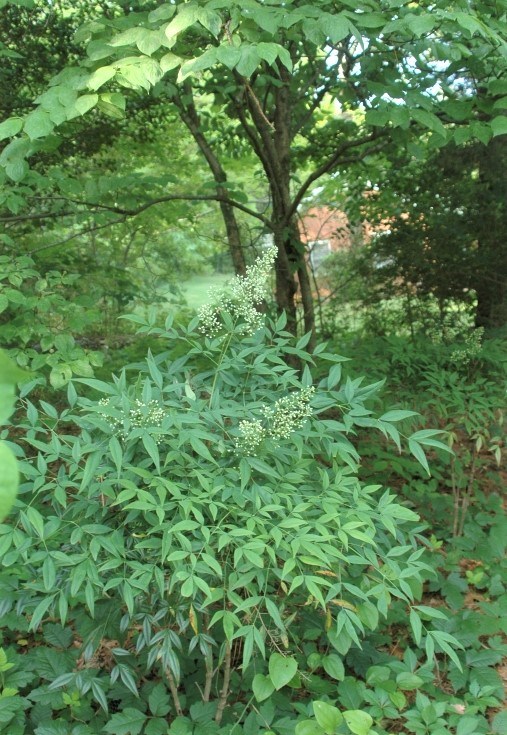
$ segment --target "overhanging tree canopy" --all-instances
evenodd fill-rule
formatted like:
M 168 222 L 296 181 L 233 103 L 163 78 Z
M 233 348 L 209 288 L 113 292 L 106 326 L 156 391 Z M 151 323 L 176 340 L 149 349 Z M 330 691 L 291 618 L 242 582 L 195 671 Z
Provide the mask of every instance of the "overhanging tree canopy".
M 76 119 L 97 109 L 114 116 L 122 115 L 128 97 L 151 92 L 171 111 L 176 111 L 192 134 L 208 164 L 215 186 L 188 193 L 184 182 L 169 185 L 164 194 L 129 207 L 109 206 L 110 215 L 133 216 L 154 204 L 174 198 L 216 199 L 220 205 L 235 266 L 240 273 L 245 265 L 235 211 L 242 210 L 259 221 L 273 236 L 278 249 L 276 294 L 279 307 L 287 310 L 290 328 L 296 330 L 296 307 L 298 290 L 303 304 L 306 330 L 313 330 L 313 305 L 304 247 L 299 238 L 296 218 L 298 206 L 321 176 L 360 162 L 367 166 L 370 157 L 394 144 L 412 145 L 422 131 L 428 144 L 437 147 L 452 139 L 461 144 L 472 138 L 487 143 L 491 137 L 507 132 L 506 103 L 506 11 L 487 3 L 452 2 L 399 3 L 388 0 L 351 1 L 321 0 L 309 4 L 302 1 L 202 0 L 156 4 L 137 1 L 107 17 L 99 16 L 80 30 L 76 40 L 86 46 L 86 55 L 77 66 L 65 69 L 53 79 L 48 90 L 36 100 L 38 106 L 28 116 L 9 118 L 0 125 L 0 136 L 12 139 L 0 156 L 7 184 L 37 185 L 37 172 L 30 172 L 27 161 L 42 150 L 57 128 L 68 129 Z M 224 136 L 246 143 L 259 161 L 270 197 L 269 209 L 263 213 L 242 194 L 231 189 L 221 155 Z M 225 134 L 217 134 L 212 123 L 217 112 L 226 118 Z

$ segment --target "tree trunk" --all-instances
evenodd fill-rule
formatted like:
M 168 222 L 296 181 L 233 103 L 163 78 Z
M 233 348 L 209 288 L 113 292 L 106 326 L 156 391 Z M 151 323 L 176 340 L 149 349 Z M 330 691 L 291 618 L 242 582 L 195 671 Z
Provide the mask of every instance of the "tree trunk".
M 507 135 L 494 137 L 487 145 L 477 146 L 476 150 L 479 178 L 477 195 L 475 199 L 477 231 L 479 235 L 477 245 L 477 262 L 475 288 L 477 299 L 475 326 L 487 329 L 503 326 L 507 320 L 507 249 L 505 245 L 505 234 L 507 223 L 505 204 L 507 200 L 507 179 L 505 175 L 505 166 L 507 162 Z
M 292 171 L 291 150 L 293 135 L 291 128 L 292 112 L 290 93 L 290 74 L 281 64 L 279 69 L 283 84 L 274 90 L 274 113 L 273 120 L 268 119 L 259 100 L 248 82 L 238 77 L 238 82 L 243 85 L 244 98 L 234 98 L 238 116 L 264 169 L 269 184 L 272 204 L 271 228 L 278 253 L 275 266 L 276 276 L 276 298 L 278 309 L 287 313 L 287 327 L 294 335 L 298 332 L 297 305 L 297 295 L 299 290 L 303 313 L 304 331 L 314 333 L 315 325 L 314 303 L 306 256 L 305 247 L 300 238 L 296 215 L 293 211 L 291 193 L 291 179 Z M 208 164 L 216 182 L 218 195 L 227 197 L 226 174 L 214 152 L 203 134 L 198 113 L 193 101 L 191 88 L 187 84 L 184 90 L 185 98 L 177 95 L 174 99 L 182 120 L 193 136 Z M 228 244 L 236 273 L 243 275 L 246 269 L 244 253 L 234 207 L 221 200 L 220 206 L 227 233 Z M 243 106 L 246 101 L 251 117 L 249 121 Z
M 298 330 L 298 289 L 300 296 L 304 328 L 304 333 L 311 332 L 312 336 L 309 345 L 310 350 L 314 346 L 315 338 L 315 321 L 314 300 L 306 257 L 305 246 L 301 241 L 296 221 L 284 227 L 282 215 L 281 222 L 275 229 L 274 241 L 278 251 L 276 267 L 276 297 L 278 309 L 286 311 L 287 317 L 287 328 L 291 333 L 296 334 Z
M 184 103 L 181 96 L 175 96 L 173 100 L 179 112 L 181 119 L 192 135 L 207 162 L 216 184 L 216 190 L 218 197 L 228 198 L 227 188 L 223 185 L 227 183 L 227 175 L 220 162 L 203 134 L 199 117 L 193 99 L 190 86 L 186 85 L 185 94 L 190 101 Z M 234 207 L 225 201 L 219 201 L 220 208 L 226 231 L 228 245 L 235 273 L 239 275 L 246 275 L 246 263 L 241 239 L 241 235 Z
M 294 275 L 296 267 L 296 263 L 290 257 L 291 248 L 288 247 L 286 229 L 282 223 L 277 224 L 273 223 L 274 243 L 277 249 L 277 255 L 275 267 L 276 279 L 276 300 L 277 306 L 280 311 L 285 311 L 287 316 L 287 330 L 293 334 L 297 334 L 297 312 L 295 298 L 297 291 L 297 284 Z
M 315 318 L 314 303 L 306 256 L 306 249 L 301 239 L 295 213 L 292 215 L 291 176 L 292 172 L 291 149 L 292 144 L 290 84 L 289 72 L 283 67 L 279 68 L 284 84 L 275 90 L 275 106 L 273 146 L 270 152 L 274 159 L 270 168 L 270 182 L 273 206 L 273 220 L 275 239 L 279 254 L 278 259 L 284 268 L 277 269 L 277 304 L 280 309 L 285 309 L 288 317 L 288 327 L 292 333 L 297 334 L 297 294 L 299 285 L 305 332 L 312 332 L 311 346 L 314 342 Z

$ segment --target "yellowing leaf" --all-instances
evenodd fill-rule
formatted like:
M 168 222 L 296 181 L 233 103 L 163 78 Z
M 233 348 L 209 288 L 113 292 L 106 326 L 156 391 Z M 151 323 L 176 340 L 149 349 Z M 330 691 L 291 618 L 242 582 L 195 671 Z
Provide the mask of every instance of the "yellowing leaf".
M 198 633 L 198 627 L 196 615 L 193 607 L 191 604 L 189 611 L 189 622 L 192 629 L 197 636 Z
M 334 605 L 344 608 L 348 609 L 352 611 L 357 612 L 357 608 L 352 604 L 344 600 L 338 599 L 334 599 L 329 602 Z

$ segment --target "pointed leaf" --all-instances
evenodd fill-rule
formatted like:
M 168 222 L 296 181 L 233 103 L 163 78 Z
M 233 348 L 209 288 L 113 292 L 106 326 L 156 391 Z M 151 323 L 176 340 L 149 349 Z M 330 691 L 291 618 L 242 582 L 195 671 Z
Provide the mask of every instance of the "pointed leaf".
M 322 664 L 325 671 L 330 677 L 334 679 L 339 681 L 343 681 L 345 675 L 344 666 L 342 661 L 340 657 L 336 654 L 329 654 L 322 659 Z
M 22 118 L 9 118 L 0 124 L 0 140 L 13 136 L 20 132 L 23 126 L 23 122 Z
M 313 709 L 317 722 L 327 735 L 334 735 L 337 728 L 343 721 L 343 717 L 338 708 L 322 701 L 313 701 Z
M 83 95 L 76 100 L 74 104 L 75 109 L 79 112 L 80 115 L 83 115 L 97 104 L 99 98 L 97 94 L 87 94 Z
M 114 735 L 139 735 L 147 718 L 145 714 L 134 708 L 128 707 L 121 712 L 114 714 L 109 721 L 103 728 L 104 732 Z
M 252 690 L 257 701 L 260 702 L 266 699 L 271 696 L 275 689 L 274 685 L 270 678 L 262 674 L 256 674 L 253 680 L 252 685 Z
M 105 66 L 107 67 L 102 67 L 93 72 L 88 81 L 88 88 L 92 90 L 97 90 L 99 88 L 113 77 L 114 77 L 116 73 L 116 69 L 111 66 Z
M 298 665 L 296 659 L 290 656 L 284 656 L 278 653 L 273 653 L 270 658 L 269 663 L 269 675 L 275 689 L 278 690 L 288 684 L 297 672 Z
M 491 122 L 491 127 L 493 131 L 493 136 L 495 137 L 499 135 L 507 135 L 507 116 L 502 115 L 494 118 Z
M 361 710 L 350 710 L 344 712 L 343 716 L 350 731 L 356 735 L 368 735 L 373 725 L 373 719 L 369 714 Z
M 24 125 L 24 132 L 28 135 L 31 140 L 37 139 L 46 136 L 52 132 L 54 126 L 50 118 L 49 114 L 40 108 L 27 115 Z

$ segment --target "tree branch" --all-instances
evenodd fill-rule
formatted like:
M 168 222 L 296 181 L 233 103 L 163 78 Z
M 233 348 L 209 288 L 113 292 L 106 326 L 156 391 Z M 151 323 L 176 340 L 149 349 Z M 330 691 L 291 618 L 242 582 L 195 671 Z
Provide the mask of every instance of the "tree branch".
M 174 103 L 179 111 L 180 117 L 192 135 L 207 163 L 211 171 L 216 184 L 217 195 L 225 198 L 219 202 L 226 231 L 231 256 L 236 273 L 242 275 L 246 274 L 246 264 L 240 229 L 235 214 L 233 206 L 228 202 L 227 181 L 227 174 L 209 141 L 204 134 L 199 114 L 194 101 L 193 91 L 188 79 L 184 84 L 185 97 L 190 101 L 184 101 L 183 97 L 177 92 L 173 97 Z
M 125 209 L 118 207 L 111 207 L 104 205 L 82 202 L 87 206 L 105 209 L 112 212 L 130 217 L 136 216 L 151 207 L 155 205 L 172 201 L 215 201 L 224 203 L 242 211 L 247 214 L 260 220 L 265 225 L 269 227 L 269 220 L 260 213 L 248 207 L 247 206 L 228 197 L 217 193 L 208 195 L 193 195 L 179 194 L 167 195 L 157 198 L 145 203 L 134 209 Z
M 124 223 L 126 218 L 122 217 L 114 221 L 111 221 L 101 225 L 92 226 L 84 228 L 78 232 L 72 234 L 59 241 L 38 247 L 28 252 L 25 254 L 30 256 L 38 253 L 64 244 L 80 236 L 93 232 L 118 224 Z
M 22 215 L 14 215 L 10 216 L 0 217 L 0 222 L 8 223 L 13 222 L 19 222 L 32 220 L 36 220 L 60 217 L 76 215 L 76 212 L 72 210 L 57 212 L 38 213 Z
M 255 153 L 261 162 L 263 167 L 266 172 L 269 170 L 269 162 L 265 154 L 262 141 L 258 136 L 257 130 L 250 125 L 245 114 L 245 109 L 242 103 L 243 97 L 240 99 L 236 97 L 230 97 L 231 101 L 234 106 L 240 122 L 250 142 Z
M 97 203 L 78 200 L 68 199 L 66 201 L 93 209 L 103 210 L 122 215 L 125 217 L 134 217 L 153 206 L 172 201 L 213 201 L 222 202 L 242 211 L 247 214 L 258 219 L 266 226 L 270 228 L 270 221 L 260 213 L 228 197 L 217 194 L 200 195 L 173 194 L 160 197 L 146 202 L 138 207 L 133 209 L 129 209 Z M 79 214 L 78 212 L 72 211 L 59 212 L 10 216 L 0 217 L 0 222 L 23 221 L 44 218 L 54 218 Z
M 358 162 L 365 158 L 368 154 L 379 152 L 386 144 L 385 140 L 376 145 L 365 148 L 360 154 L 349 156 L 342 155 L 351 149 L 364 145 L 386 135 L 387 131 L 378 132 L 376 131 L 370 135 L 343 144 L 337 148 L 334 154 L 311 174 L 307 178 L 300 187 L 293 200 L 291 206 L 286 215 L 285 220 L 287 223 L 295 213 L 304 196 L 312 184 L 322 176 L 330 171 L 338 165 L 344 165 Z
M 260 159 L 271 187 L 276 187 L 277 182 L 280 181 L 280 165 L 277 151 L 273 136 L 276 127 L 269 120 L 262 109 L 262 105 L 256 95 L 250 83 L 238 73 L 234 71 L 234 76 L 238 86 L 243 87 L 248 108 L 254 127 L 259 138 L 259 142 L 255 149 L 256 153 Z M 242 125 L 246 119 L 243 114 L 240 118 Z M 250 134 L 250 140 L 253 140 Z

